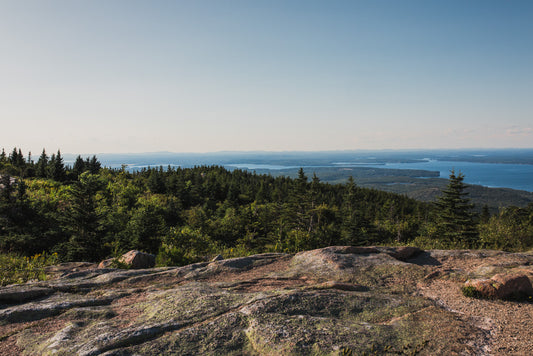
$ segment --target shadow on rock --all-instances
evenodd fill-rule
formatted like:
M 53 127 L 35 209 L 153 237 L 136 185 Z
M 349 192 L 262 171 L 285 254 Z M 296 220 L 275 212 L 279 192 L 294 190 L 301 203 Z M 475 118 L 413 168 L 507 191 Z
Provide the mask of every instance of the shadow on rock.
M 435 258 L 431 256 L 431 253 L 429 252 L 424 251 L 419 254 L 414 258 L 408 260 L 408 262 L 414 264 L 422 266 L 437 266 L 441 265 L 441 262 Z

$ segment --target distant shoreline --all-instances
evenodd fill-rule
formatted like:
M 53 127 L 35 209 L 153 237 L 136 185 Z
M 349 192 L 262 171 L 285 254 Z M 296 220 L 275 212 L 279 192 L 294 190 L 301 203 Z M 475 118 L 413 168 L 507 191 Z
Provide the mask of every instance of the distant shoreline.
M 301 167 L 311 176 L 315 171 L 322 181 L 338 183 L 346 181 L 350 174 L 364 179 L 381 177 L 380 184 L 391 184 L 401 182 L 401 177 L 416 178 L 447 178 L 452 169 L 465 174 L 465 183 L 487 187 L 506 188 L 533 192 L 533 149 L 479 149 L 457 150 L 401 150 L 289 152 L 253 152 L 175 153 L 168 152 L 136 154 L 102 154 L 97 156 L 104 166 L 119 170 L 124 164 L 129 171 L 136 171 L 151 167 L 184 167 L 217 165 L 232 169 L 245 169 L 263 174 L 284 175 L 294 175 L 296 170 Z M 67 163 L 75 157 L 65 157 Z

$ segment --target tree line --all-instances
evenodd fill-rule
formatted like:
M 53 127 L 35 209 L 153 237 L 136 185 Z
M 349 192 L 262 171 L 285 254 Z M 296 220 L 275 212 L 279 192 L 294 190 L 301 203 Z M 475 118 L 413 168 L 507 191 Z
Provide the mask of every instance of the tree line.
M 401 195 L 359 187 L 352 178 L 344 184 L 324 184 L 314 174 L 310 179 L 302 168 L 296 179 L 257 174 L 241 170 L 228 170 L 219 166 L 199 166 L 191 168 L 147 168 L 137 172 L 103 167 L 96 157 L 78 157 L 73 165 L 65 165 L 59 151 L 49 157 L 44 150 L 36 163 L 31 158 L 31 153 L 25 158 L 19 149 L 15 149 L 7 156 L 3 150 L 0 156 L 0 251 L 30 255 L 42 252 L 57 253 L 63 261 L 83 260 L 96 261 L 134 249 L 156 254 L 159 265 L 178 265 L 198 261 L 219 253 L 229 256 L 273 251 L 293 252 L 333 245 L 408 244 L 429 248 L 493 248 L 513 250 L 530 249 L 533 245 L 533 207 L 503 209 L 497 214 L 475 214 L 464 190 L 463 175 L 452 172 L 448 186 L 435 204 L 417 201 Z
M 101 165 L 96 156 L 87 157 L 84 160 L 79 154 L 71 168 L 66 166 L 60 151 L 49 156 L 44 148 L 36 163 L 32 158 L 31 151 L 25 159 L 21 149 L 14 148 L 11 153 L 7 156 L 4 147 L 0 153 L 0 168 L 4 174 L 26 178 L 46 178 L 61 182 L 77 180 L 80 174 L 86 171 L 89 171 L 94 174 L 99 172 Z

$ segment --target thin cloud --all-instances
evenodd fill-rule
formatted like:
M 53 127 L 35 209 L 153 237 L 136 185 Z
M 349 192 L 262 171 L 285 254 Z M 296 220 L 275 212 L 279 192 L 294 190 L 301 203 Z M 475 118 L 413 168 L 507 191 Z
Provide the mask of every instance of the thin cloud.
M 506 136 L 510 137 L 513 136 L 531 136 L 533 133 L 533 128 L 529 127 L 525 127 L 525 128 L 514 126 L 515 127 L 507 128 L 506 131 Z

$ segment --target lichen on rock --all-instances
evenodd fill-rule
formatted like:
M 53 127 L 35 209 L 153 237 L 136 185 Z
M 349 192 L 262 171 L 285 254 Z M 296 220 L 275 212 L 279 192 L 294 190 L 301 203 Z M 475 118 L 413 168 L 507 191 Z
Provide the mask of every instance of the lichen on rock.
M 533 256 L 467 251 L 459 252 L 407 250 L 395 247 L 362 247 L 340 246 L 302 252 L 295 255 L 281 254 L 266 254 L 198 263 L 189 266 L 130 270 L 85 268 L 70 272 L 61 269 L 56 280 L 0 288 L 0 346 L 17 353 L 49 355 L 289 355 L 390 354 L 484 354 L 490 349 L 493 336 L 491 331 L 460 315 L 447 305 L 437 287 L 443 283 L 459 290 L 463 280 L 478 273 L 527 271 L 532 265 L 522 264 L 481 270 L 480 266 L 490 266 L 493 261 L 533 261 Z M 508 284 L 506 275 L 484 276 L 494 283 Z

